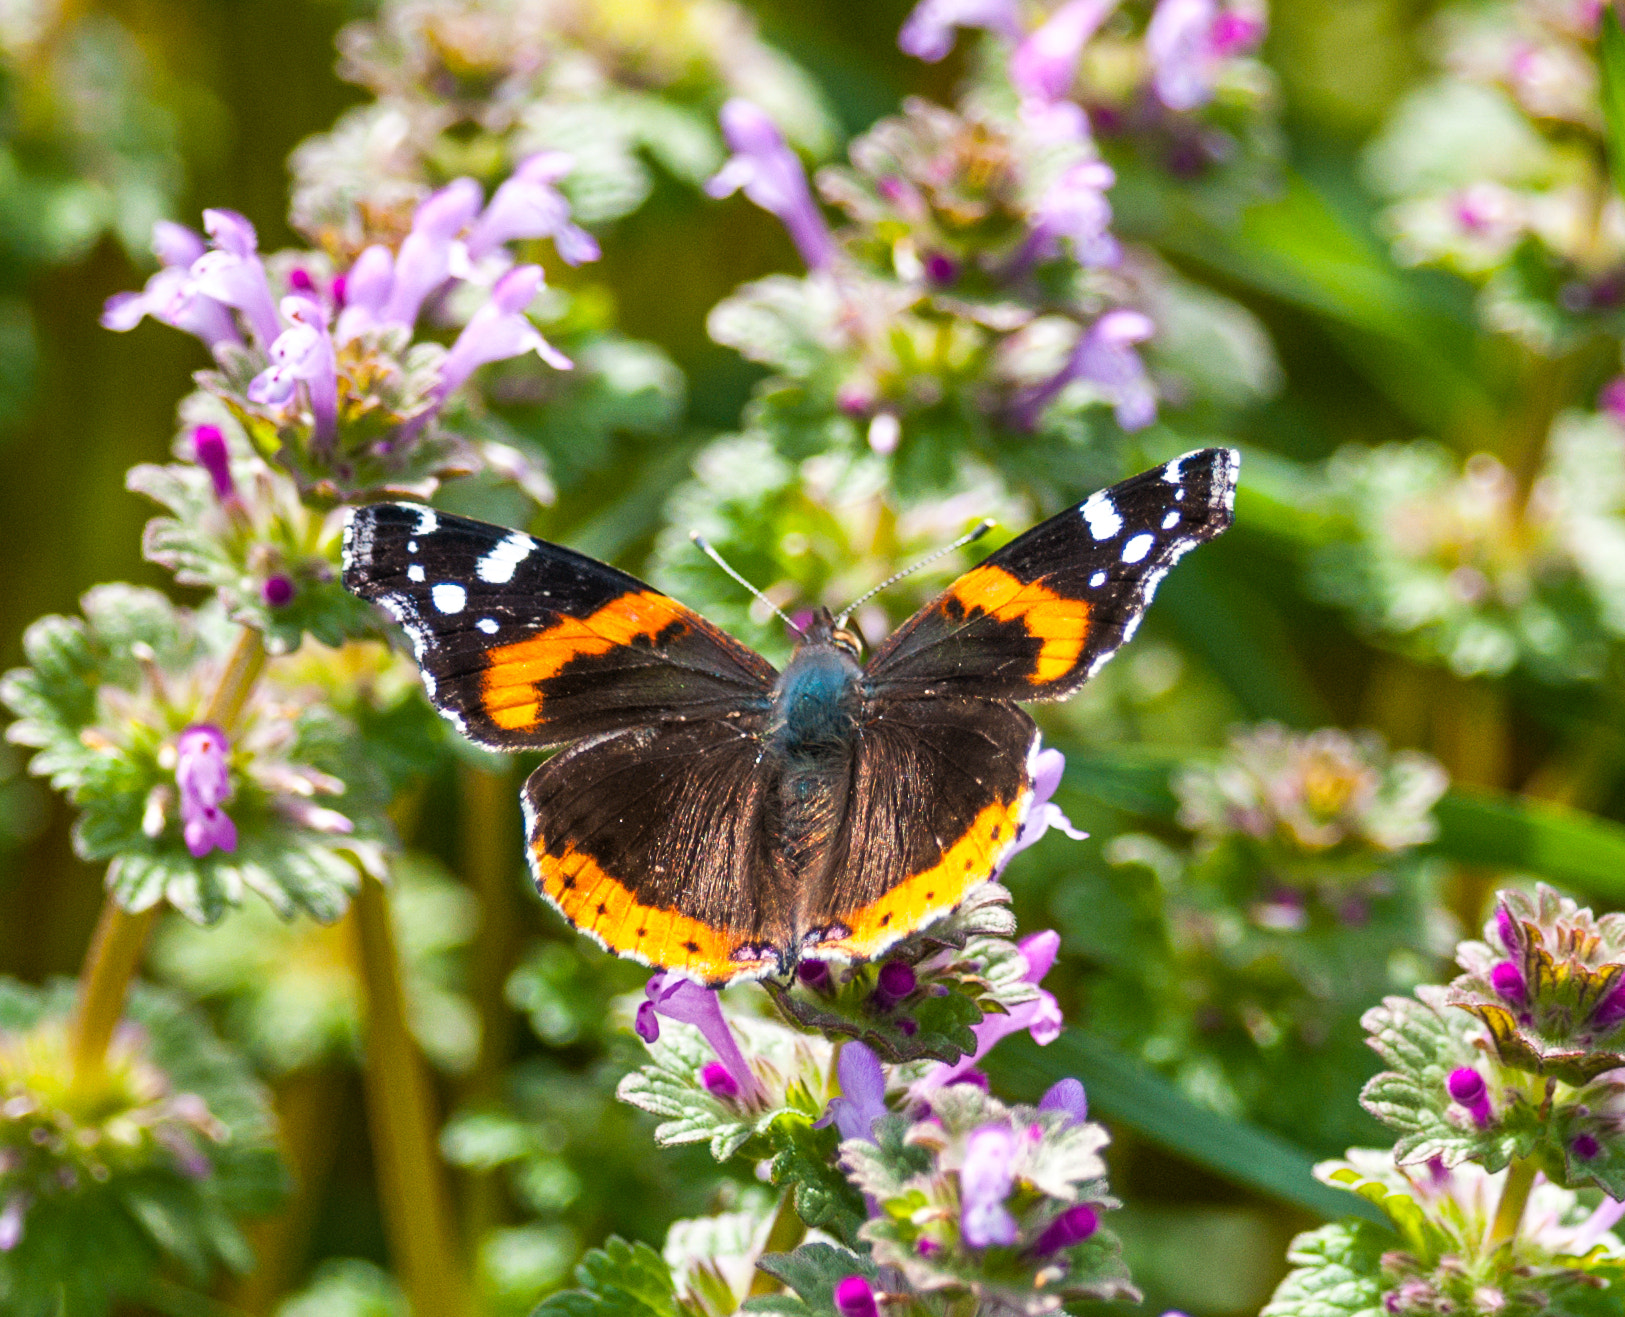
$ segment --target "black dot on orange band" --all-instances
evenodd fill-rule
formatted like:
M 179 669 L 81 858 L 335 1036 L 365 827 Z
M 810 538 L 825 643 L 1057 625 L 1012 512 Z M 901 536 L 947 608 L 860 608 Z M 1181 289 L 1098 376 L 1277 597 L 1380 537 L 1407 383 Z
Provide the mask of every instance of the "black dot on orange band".
M 565 877 L 562 881 L 562 888 L 565 890 L 573 890 L 576 885 L 575 877 Z
M 600 902 L 597 907 L 597 914 L 602 915 L 607 913 L 607 904 Z
M 699 950 L 699 946 L 692 941 L 686 941 L 683 945 L 686 950 L 693 954 L 697 954 Z
M 882 926 L 888 925 L 891 920 L 891 914 L 887 913 L 881 918 L 880 922 Z

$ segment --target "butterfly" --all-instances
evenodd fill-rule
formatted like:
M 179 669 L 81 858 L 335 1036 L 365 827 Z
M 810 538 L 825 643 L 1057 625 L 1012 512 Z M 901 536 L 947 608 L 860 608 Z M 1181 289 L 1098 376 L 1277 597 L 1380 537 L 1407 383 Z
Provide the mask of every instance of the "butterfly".
M 816 611 L 783 672 L 687 607 L 623 572 L 557 544 L 411 503 L 380 503 L 355 510 L 344 534 L 343 584 L 380 605 L 409 632 L 431 702 L 477 744 L 500 750 L 562 748 L 531 775 L 523 790 L 529 857 L 539 891 L 573 925 L 611 951 L 712 984 L 787 972 L 803 957 L 866 961 L 952 911 L 995 870 L 1016 840 L 1030 803 L 1039 731 L 1017 702 L 1061 699 L 1075 692 L 1136 630 L 1158 584 L 1180 556 L 1230 526 L 1239 456 L 1229 449 L 1195 451 L 1101 491 L 1002 546 L 919 610 L 862 663 L 860 642 L 825 609 Z

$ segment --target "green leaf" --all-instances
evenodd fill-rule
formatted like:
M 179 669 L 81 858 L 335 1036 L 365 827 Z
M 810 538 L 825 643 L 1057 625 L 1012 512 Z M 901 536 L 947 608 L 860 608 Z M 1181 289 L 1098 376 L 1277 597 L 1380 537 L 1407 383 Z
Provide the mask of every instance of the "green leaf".
M 1072 1076 L 1084 1082 L 1093 1115 L 1132 1128 L 1145 1137 L 1234 1182 L 1332 1219 L 1354 1213 L 1380 1221 L 1379 1213 L 1315 1181 L 1312 1156 L 1278 1136 L 1196 1105 L 1171 1083 L 1147 1067 L 1076 1029 L 1068 1029 L 1051 1045 L 1041 1049 L 1024 1038 L 1008 1040 L 982 1063 L 997 1087 L 1032 1100 L 1061 1078 Z
M 758 1261 L 758 1268 L 782 1282 L 793 1293 L 761 1296 L 748 1300 L 742 1307 L 745 1312 L 778 1314 L 782 1317 L 808 1317 L 812 1314 L 826 1314 L 835 1312 L 833 1292 L 836 1285 L 849 1276 L 859 1275 L 872 1282 L 878 1281 L 876 1266 L 870 1258 L 822 1242 L 807 1243 L 788 1254 L 767 1254 Z
M 1360 1221 L 1329 1225 L 1296 1237 L 1287 1256 L 1295 1268 L 1283 1281 L 1259 1317 L 1384 1317 L 1380 1281 L 1381 1253 L 1393 1244 L 1393 1235 Z
M 786 1111 L 774 1119 L 770 1128 L 771 1137 L 779 1149 L 770 1166 L 773 1185 L 793 1187 L 795 1210 L 807 1226 L 825 1231 L 843 1240 L 854 1240 L 867 1215 L 862 1196 L 835 1164 L 840 1137 L 833 1125 L 817 1128 L 804 1116 Z
M 1603 12 L 1599 48 L 1602 110 L 1605 118 L 1609 165 L 1617 189 L 1625 195 L 1625 32 L 1615 6 L 1606 5 Z
M 678 1317 L 686 1311 L 679 1301 L 671 1271 L 662 1257 L 647 1245 L 611 1237 L 603 1248 L 589 1251 L 575 1271 L 580 1288 L 552 1296 L 536 1309 L 532 1317 Z

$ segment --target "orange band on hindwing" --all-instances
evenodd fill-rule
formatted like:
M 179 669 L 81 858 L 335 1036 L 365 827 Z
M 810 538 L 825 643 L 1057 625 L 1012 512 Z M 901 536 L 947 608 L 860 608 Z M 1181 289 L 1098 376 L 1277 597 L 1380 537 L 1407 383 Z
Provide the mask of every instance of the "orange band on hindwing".
M 550 854 L 545 841 L 537 840 L 530 849 L 539 890 L 573 926 L 592 937 L 611 952 L 680 972 L 710 984 L 759 975 L 776 967 L 777 961 L 771 956 L 742 960 L 732 958 L 744 941 L 739 934 L 709 926 L 678 911 L 644 905 L 626 885 L 604 871 L 590 856 L 567 845 L 562 855 Z
M 688 610 L 665 596 L 649 590 L 621 595 L 584 618 L 566 618 L 523 640 L 489 649 L 479 697 L 485 714 L 498 726 L 511 732 L 536 728 L 542 717 L 543 698 L 539 686 L 578 657 L 605 654 L 617 648 L 645 640 L 653 645 L 664 632 L 688 627 Z
M 912 875 L 868 905 L 839 916 L 849 931 L 845 936 L 817 943 L 808 953 L 840 955 L 860 960 L 869 960 L 914 931 L 950 913 L 962 903 L 969 892 L 989 878 L 1017 836 L 1031 800 L 1030 788 L 1012 802 L 995 802 L 983 808 L 963 837 L 950 846 L 934 866 Z
M 1088 603 L 1056 593 L 1037 583 L 1026 583 L 1000 567 L 985 564 L 972 570 L 954 584 L 947 595 L 969 614 L 980 612 L 1005 622 L 1019 622 L 1030 636 L 1040 640 L 1040 649 L 1027 681 L 1038 686 L 1064 677 L 1076 666 L 1085 646 L 1090 628 Z

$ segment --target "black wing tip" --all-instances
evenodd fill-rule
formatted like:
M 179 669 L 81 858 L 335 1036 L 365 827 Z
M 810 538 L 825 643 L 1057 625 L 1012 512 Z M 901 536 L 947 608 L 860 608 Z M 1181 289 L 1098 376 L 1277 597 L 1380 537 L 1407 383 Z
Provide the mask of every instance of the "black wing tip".
M 373 581 L 371 573 L 378 563 L 380 542 L 387 541 L 391 534 L 406 534 L 409 527 L 421 535 L 434 527 L 439 514 L 426 505 L 402 502 L 380 502 L 354 508 L 346 519 L 341 544 L 341 583 L 351 592 L 367 597 Z

